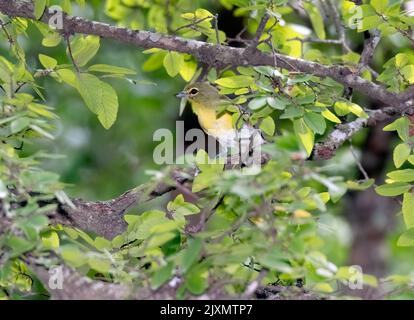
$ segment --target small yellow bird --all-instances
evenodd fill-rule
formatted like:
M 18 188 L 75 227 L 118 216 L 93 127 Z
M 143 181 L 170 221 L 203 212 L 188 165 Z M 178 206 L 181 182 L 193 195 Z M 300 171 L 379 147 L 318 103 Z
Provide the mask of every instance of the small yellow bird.
M 232 114 L 226 111 L 219 115 L 217 114 L 220 107 L 224 105 L 230 105 L 231 101 L 226 97 L 221 96 L 216 88 L 211 85 L 207 82 L 197 82 L 192 84 L 187 85 L 184 90 L 177 95 L 177 97 L 186 99 L 191 102 L 193 111 L 197 116 L 200 125 L 205 132 L 219 141 L 220 144 L 224 147 L 231 147 L 235 140 L 235 130 L 233 123 Z
M 249 139 L 254 135 L 255 141 L 254 145 L 262 144 L 264 141 L 261 136 L 260 131 L 247 124 L 243 125 L 242 130 L 236 130 L 232 114 L 225 109 L 232 104 L 231 100 L 225 96 L 220 94 L 218 90 L 207 82 L 196 82 L 186 86 L 184 90 L 177 95 L 178 98 L 184 98 L 191 102 L 193 112 L 197 115 L 200 125 L 205 132 L 216 139 L 224 149 L 225 154 L 229 148 L 239 147 L 243 150 L 251 148 L 251 143 L 241 141 L 244 137 Z M 240 133 L 241 131 L 245 132 L 241 138 Z M 239 146 L 244 143 L 244 147 Z M 179 111 L 181 115 L 182 110 Z M 220 112 L 223 108 L 224 110 Z

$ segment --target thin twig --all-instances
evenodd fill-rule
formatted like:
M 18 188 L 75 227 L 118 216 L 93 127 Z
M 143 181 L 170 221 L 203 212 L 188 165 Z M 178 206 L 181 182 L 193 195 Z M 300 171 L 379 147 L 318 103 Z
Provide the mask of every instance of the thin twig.
M 312 43 L 327 44 L 343 45 L 342 41 L 337 39 L 327 39 L 309 38 L 305 39 L 297 37 L 295 37 L 293 38 L 288 39 L 285 41 L 298 41 L 303 43 L 306 42 Z
M 219 35 L 218 22 L 218 15 L 217 13 L 214 17 L 214 26 L 216 38 L 216 44 L 219 45 L 220 43 Z
M 357 72 L 359 75 L 363 70 L 363 69 L 368 67 L 373 57 L 376 48 L 380 40 L 380 33 L 378 30 L 374 30 L 370 32 L 370 37 L 364 41 L 364 47 L 362 52 L 361 55 L 360 61 L 358 65 Z
M 265 12 L 260 21 L 254 38 L 252 42 L 250 47 L 253 48 L 255 48 L 259 43 L 260 39 L 264 32 L 267 23 L 270 18 L 269 14 L 266 12 Z
M 370 178 L 367 172 L 363 166 L 361 162 L 358 157 L 358 156 L 355 151 L 351 139 L 350 141 L 350 151 L 360 171 L 364 177 L 364 180 L 369 180 Z
M 175 30 L 174 32 L 176 33 L 181 30 L 184 29 L 189 28 L 194 29 L 196 25 L 202 22 L 213 18 L 210 16 L 208 16 L 203 18 L 195 20 L 192 22 L 188 24 L 182 26 L 176 29 Z
M 65 38 L 64 36 L 67 45 L 69 56 L 75 69 L 78 74 L 80 73 L 80 70 L 74 58 L 70 42 L 70 37 L 69 35 L 65 35 Z
M 0 21 L 0 25 L 8 40 L 9 44 L 13 44 L 14 42 L 13 38 L 11 36 L 8 31 L 6 27 L 10 22 L 4 23 L 1 19 Z
M 170 0 L 166 0 L 165 9 L 165 16 L 167 31 L 168 34 L 172 33 L 171 25 L 172 23 L 172 18 L 170 12 L 170 8 L 171 2 Z
M 341 17 L 339 12 L 336 6 L 333 2 L 332 0 L 328 0 L 327 3 L 328 10 L 329 10 L 337 32 L 339 40 L 342 44 L 345 50 L 347 51 L 351 51 L 346 42 L 346 36 L 345 29 L 341 21 Z

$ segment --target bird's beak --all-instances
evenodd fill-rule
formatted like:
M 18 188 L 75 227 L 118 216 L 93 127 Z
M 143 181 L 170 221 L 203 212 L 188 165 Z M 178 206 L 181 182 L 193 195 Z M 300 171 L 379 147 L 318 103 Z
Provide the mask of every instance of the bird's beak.
M 179 92 L 176 96 L 178 98 L 186 98 L 187 97 L 187 93 L 184 91 Z
M 188 96 L 186 92 L 184 91 L 180 91 L 176 96 L 177 98 L 181 98 L 179 114 L 180 118 L 181 117 L 184 111 L 185 107 L 187 103 L 187 98 Z

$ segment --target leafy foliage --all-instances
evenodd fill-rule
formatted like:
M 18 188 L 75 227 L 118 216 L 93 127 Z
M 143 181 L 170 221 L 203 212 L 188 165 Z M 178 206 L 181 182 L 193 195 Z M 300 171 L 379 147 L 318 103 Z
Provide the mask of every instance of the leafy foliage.
M 119 95 L 110 81 L 137 83 L 136 70 L 95 61 L 101 50 L 101 40 L 98 36 L 61 34 L 39 21 L 48 5 L 59 4 L 68 13 L 82 11 L 86 1 L 42 1 L 35 1 L 34 14 L 37 21 L 1 16 L 2 36 L 11 46 L 0 57 L 1 112 L 0 125 L 0 246 L 0 298 L 40 298 L 48 293 L 29 265 L 34 263 L 49 267 L 62 263 L 95 280 L 132 285 L 139 288 L 157 290 L 173 286 L 176 299 L 203 294 L 218 286 L 226 297 L 242 297 L 252 282 L 305 288 L 321 297 L 331 297 L 356 276 L 328 247 L 333 243 L 340 243 L 339 235 L 321 230 L 341 221 L 334 213 L 340 206 L 339 200 L 350 190 L 364 190 L 374 186 L 374 179 L 354 180 L 339 170 L 344 164 L 330 166 L 304 162 L 312 154 L 316 141 L 326 136 L 335 125 L 369 117 L 371 112 L 345 95 L 343 86 L 333 80 L 299 72 L 290 72 L 278 66 L 245 66 L 208 71 L 207 80 L 219 89 L 221 94 L 229 96 L 232 103 L 222 107 L 232 114 L 236 124 L 239 119 L 260 128 L 265 136 L 273 141 L 265 147 L 271 158 L 258 173 L 246 175 L 240 170 L 224 170 L 224 164 L 208 164 L 208 154 L 201 149 L 183 169 L 198 168 L 189 193 L 197 198 L 192 204 L 181 193 L 160 207 L 142 210 L 134 209 L 125 216 L 127 230 L 111 240 L 80 229 L 54 223 L 53 216 L 60 206 L 73 206 L 58 175 L 44 169 L 45 159 L 57 156 L 41 152 L 24 156 L 20 151 L 27 144 L 45 140 L 53 141 L 58 117 L 45 98 L 48 89 L 38 83 L 52 77 L 60 86 L 74 91 L 105 129 L 113 127 L 119 113 Z M 361 56 L 352 50 L 322 49 L 332 34 L 316 1 L 304 1 L 303 9 L 313 29 L 302 30 L 290 21 L 295 14 L 288 1 L 221 0 L 220 5 L 242 19 L 248 32 L 254 37 L 264 14 L 269 16 L 256 44 L 258 50 L 271 54 L 276 52 L 329 65 L 337 62 L 356 70 Z M 217 45 L 227 45 L 232 41 L 220 27 L 216 8 L 206 1 L 195 2 L 188 0 L 137 0 L 133 1 L 107 0 L 104 5 L 106 15 L 120 25 L 134 29 L 151 29 Z M 402 214 L 406 229 L 396 242 L 401 247 L 414 247 L 414 198 L 413 194 L 414 168 L 412 117 L 404 115 L 385 127 L 384 131 L 396 131 L 400 140 L 393 150 L 393 162 L 397 170 L 390 171 L 384 184 L 375 188 L 379 196 L 402 196 Z M 384 40 L 396 35 L 407 38 L 413 26 L 413 18 L 402 14 L 400 1 L 371 0 L 358 7 L 352 1 L 340 1 L 338 8 L 342 25 L 356 26 L 355 36 L 376 27 Z M 147 56 L 141 67 L 144 72 L 165 72 L 170 78 L 179 77 L 186 82 L 193 81 L 201 72 L 194 56 L 152 47 L 144 52 Z M 400 92 L 414 84 L 414 62 L 412 53 L 400 51 L 385 63 L 377 79 L 394 92 Z M 371 275 L 363 274 L 363 285 L 374 287 L 387 283 L 399 289 L 409 288 L 411 276 L 393 275 L 380 280 Z M 30 53 L 21 43 L 34 28 L 42 35 L 42 48 Z M 65 44 L 68 60 L 64 62 L 52 51 Z M 165 173 L 157 170 L 152 183 L 165 182 Z M 372 79 L 372 73 L 366 65 L 361 74 L 364 79 Z M 352 25 L 351 19 L 359 9 L 362 13 Z M 99 10 L 99 5 L 91 4 L 92 8 Z

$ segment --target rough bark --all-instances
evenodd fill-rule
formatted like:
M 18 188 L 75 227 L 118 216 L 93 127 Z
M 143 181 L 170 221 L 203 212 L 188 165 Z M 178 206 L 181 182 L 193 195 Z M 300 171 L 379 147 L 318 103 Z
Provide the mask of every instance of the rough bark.
M 127 191 L 118 197 L 111 200 L 91 202 L 78 199 L 73 200 L 74 207 L 67 205 L 60 206 L 57 211 L 52 214 L 52 222 L 61 223 L 93 232 L 106 238 L 111 239 L 120 234 L 126 230 L 126 224 L 123 217 L 128 209 L 140 203 L 146 202 L 163 195 L 175 189 L 177 184 L 182 184 L 193 177 L 194 173 L 194 169 L 173 169 L 165 178 L 167 182 L 163 181 L 157 182 L 151 182 Z
M 201 41 L 188 39 L 154 32 L 122 28 L 95 21 L 91 21 L 80 17 L 75 17 L 63 14 L 63 30 L 59 31 L 66 35 L 77 34 L 96 35 L 101 37 L 115 40 L 142 48 L 157 48 L 191 54 L 201 62 L 215 67 L 234 66 L 255 66 L 264 65 L 275 66 L 284 68 L 291 71 L 306 73 L 321 77 L 329 77 L 342 84 L 366 95 L 375 100 L 400 108 L 405 108 L 412 105 L 412 101 L 407 101 L 414 98 L 414 87 L 410 87 L 405 91 L 398 94 L 390 92 L 383 86 L 364 79 L 347 67 L 336 65 L 325 65 L 277 53 L 273 54 L 267 54 L 256 49 L 254 50 L 221 45 L 215 45 Z M 0 12 L 10 17 L 17 17 L 34 19 L 34 11 L 32 2 L 27 0 L 1 0 L 0 5 Z M 55 13 L 53 10 L 46 9 L 41 19 L 44 23 L 48 23 Z

